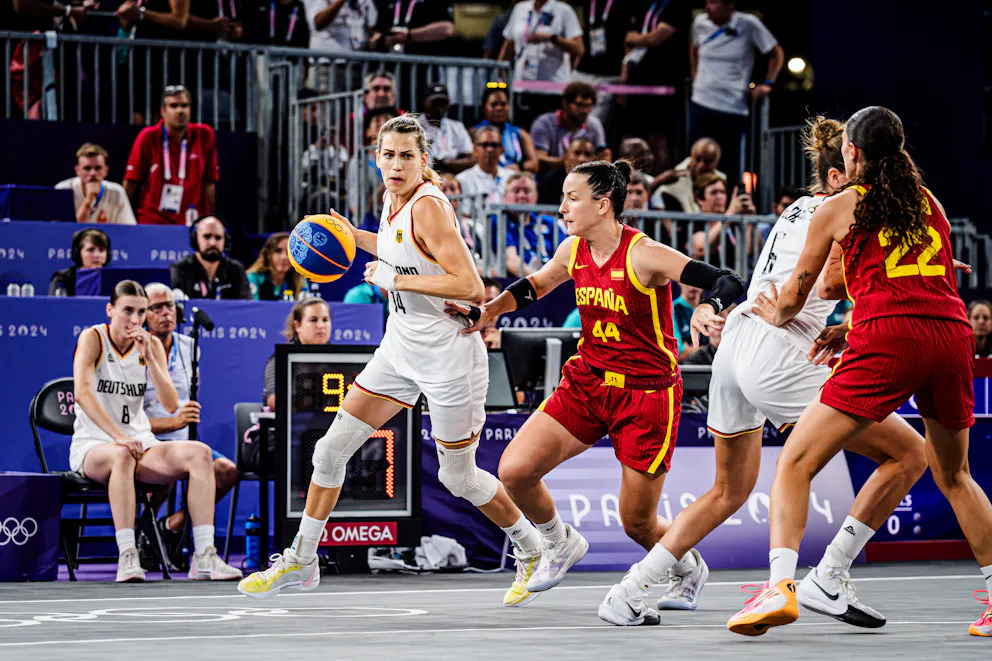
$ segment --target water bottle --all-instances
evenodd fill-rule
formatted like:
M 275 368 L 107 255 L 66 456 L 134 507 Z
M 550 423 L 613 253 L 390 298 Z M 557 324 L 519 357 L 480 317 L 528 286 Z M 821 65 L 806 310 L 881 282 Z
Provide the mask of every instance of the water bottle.
M 293 290 L 285 289 L 282 297 L 284 301 L 290 301 L 290 302 L 294 301 L 294 294 Z
M 321 298 L 319 286 L 318 282 L 310 282 L 310 292 L 311 296 L 317 298 Z
M 251 570 L 255 570 L 259 569 L 261 564 L 260 551 L 260 520 L 253 512 L 245 522 L 245 568 Z
M 64 285 L 60 281 L 56 288 L 54 295 L 57 297 L 63 297 L 67 296 L 67 291 Z
M 8 285 L 6 295 L 9 297 L 19 297 L 21 294 L 21 288 L 16 282 L 12 282 Z
M 33 297 L 35 294 L 35 290 L 31 282 L 25 282 L 21 287 L 21 297 Z

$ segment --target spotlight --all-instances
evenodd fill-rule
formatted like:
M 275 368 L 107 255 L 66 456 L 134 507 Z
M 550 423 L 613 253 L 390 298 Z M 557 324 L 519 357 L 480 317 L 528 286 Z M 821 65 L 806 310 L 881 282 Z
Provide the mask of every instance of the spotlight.
M 800 75 L 805 71 L 807 64 L 803 58 L 799 57 L 794 57 L 789 60 L 787 66 L 790 72 L 796 75 Z

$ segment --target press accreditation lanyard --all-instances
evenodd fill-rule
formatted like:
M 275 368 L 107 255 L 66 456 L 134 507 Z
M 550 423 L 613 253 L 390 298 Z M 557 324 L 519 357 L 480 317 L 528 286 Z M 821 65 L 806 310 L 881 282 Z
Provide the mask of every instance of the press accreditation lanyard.
M 167 130 L 164 124 L 162 128 L 163 136 L 163 157 L 164 177 L 166 182 L 170 181 L 172 177 L 171 168 L 171 161 Z M 180 160 L 178 176 L 180 182 L 184 181 L 186 175 L 187 153 L 187 138 L 184 137 L 181 144 L 180 155 Z
M 405 14 L 405 20 L 403 21 L 403 25 L 409 25 L 412 18 L 412 15 L 416 5 L 421 1 L 419 0 L 410 0 L 410 1 Z M 402 0 L 396 0 L 396 3 L 394 7 L 394 13 L 393 26 L 400 25 L 400 21 Z
M 613 4 L 614 0 L 607 0 L 601 19 L 601 23 L 605 24 L 607 20 Z M 590 16 L 594 17 L 596 13 L 597 0 L 591 0 Z
M 274 0 L 270 3 L 269 20 L 269 39 L 275 39 L 276 21 L 276 3 Z M 289 20 L 288 27 L 285 39 L 287 43 L 290 42 L 298 19 L 299 6 L 295 6 Z

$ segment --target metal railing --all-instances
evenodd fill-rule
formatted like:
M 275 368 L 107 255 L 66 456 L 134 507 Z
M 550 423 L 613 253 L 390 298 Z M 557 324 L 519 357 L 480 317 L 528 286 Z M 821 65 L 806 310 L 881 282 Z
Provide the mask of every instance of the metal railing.
M 785 185 L 795 185 L 806 188 L 808 173 L 808 167 L 801 141 L 802 125 L 775 127 L 769 126 L 770 103 L 767 99 L 759 105 L 757 126 L 758 186 L 759 199 L 766 207 L 774 202 L 776 193 Z

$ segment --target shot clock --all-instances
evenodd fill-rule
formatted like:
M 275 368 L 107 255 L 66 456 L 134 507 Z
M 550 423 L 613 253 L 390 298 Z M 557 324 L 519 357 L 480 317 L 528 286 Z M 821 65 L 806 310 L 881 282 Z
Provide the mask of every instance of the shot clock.
M 312 470 L 313 449 L 335 418 L 356 378 L 374 354 L 372 348 L 293 344 L 276 346 L 276 413 L 277 447 L 276 474 L 277 540 L 286 545 L 291 542 L 303 513 Z M 352 541 L 380 536 L 380 528 L 338 530 L 335 525 L 390 523 L 399 538 L 419 539 L 421 426 L 419 408 L 403 409 L 377 431 L 349 461 L 340 497 L 328 525 L 329 534 Z

